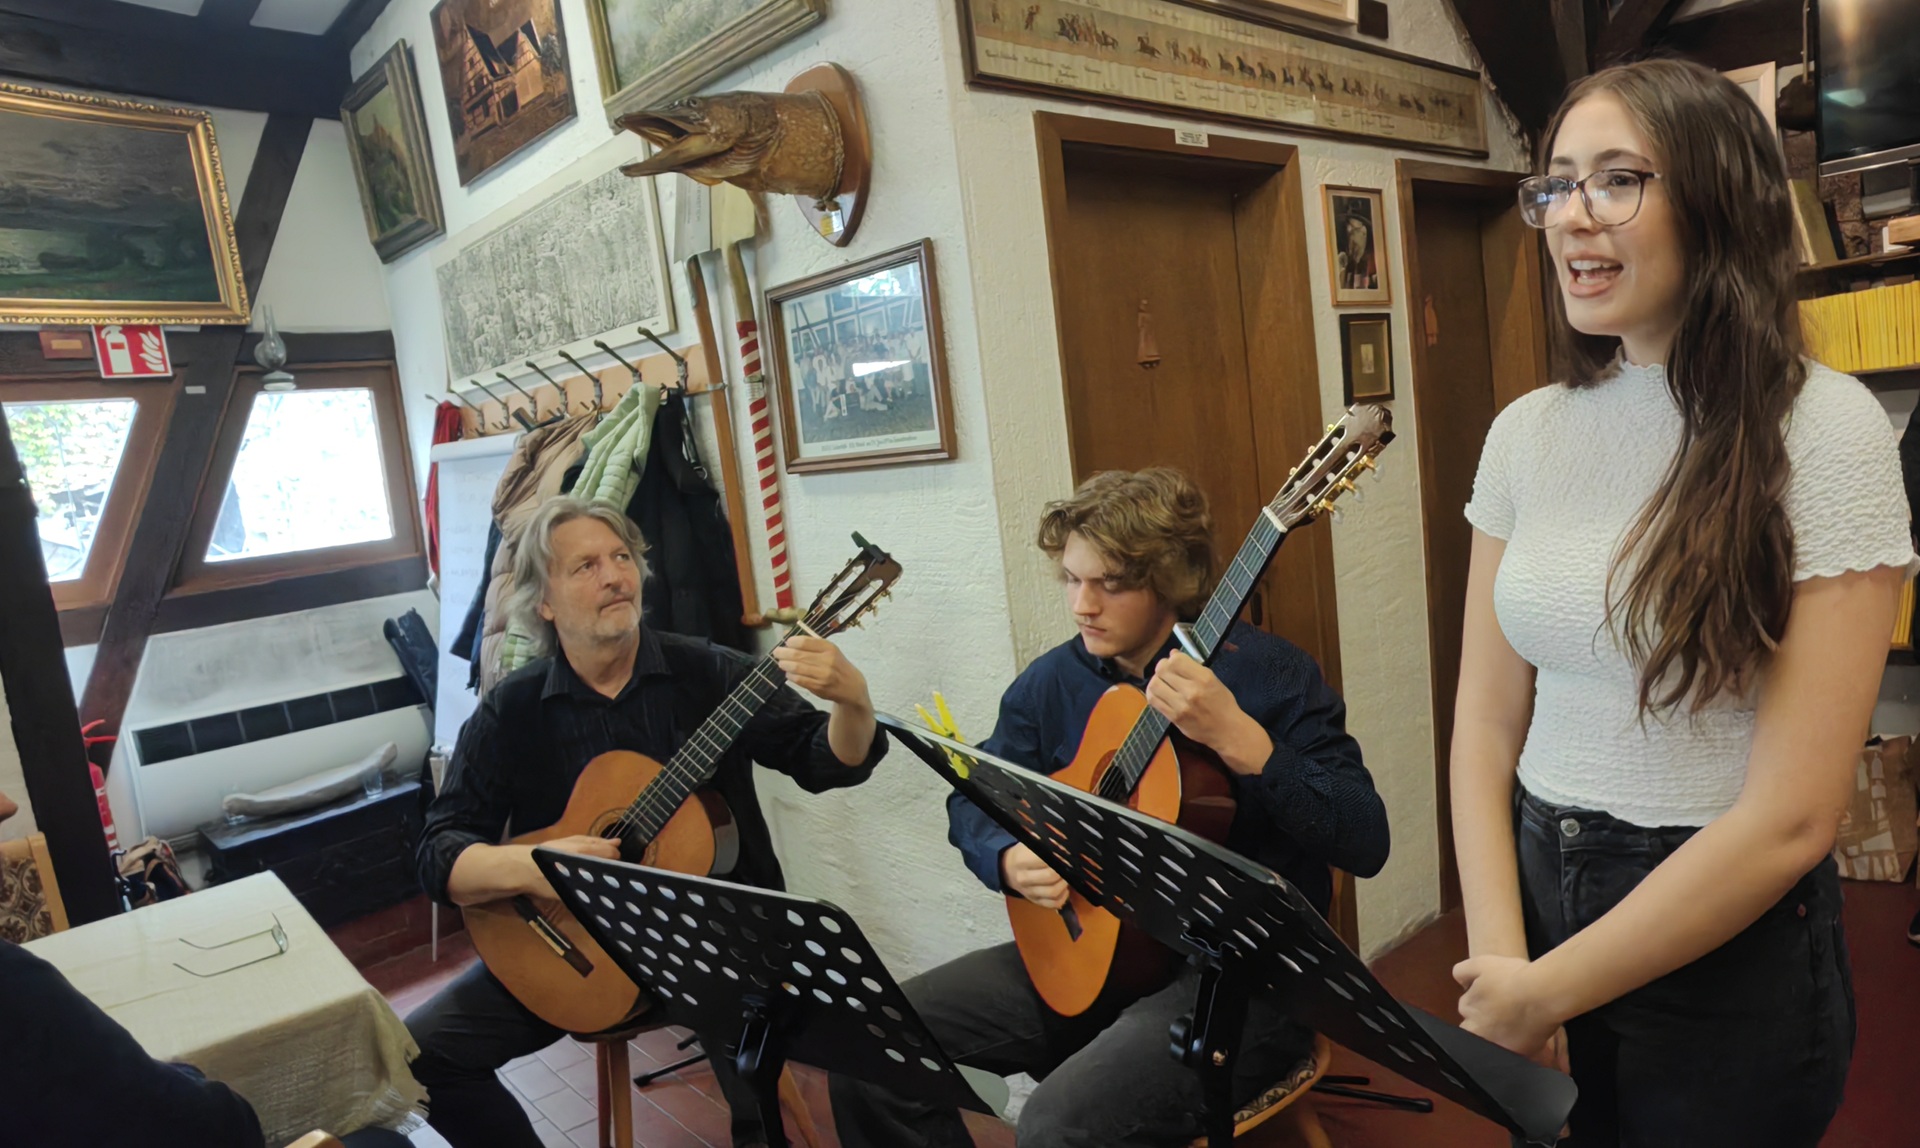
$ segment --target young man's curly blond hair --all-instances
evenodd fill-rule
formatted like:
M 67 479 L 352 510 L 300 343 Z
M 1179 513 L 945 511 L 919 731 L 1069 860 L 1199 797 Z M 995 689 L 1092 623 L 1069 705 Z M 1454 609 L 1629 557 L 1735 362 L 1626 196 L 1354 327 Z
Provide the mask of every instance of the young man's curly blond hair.
M 1196 618 L 1214 584 L 1214 557 L 1211 542 L 1211 518 L 1206 495 L 1179 469 L 1158 467 L 1134 471 L 1104 471 L 1085 480 L 1070 498 L 1049 503 L 1040 520 L 1037 543 L 1057 563 L 1070 534 L 1078 533 L 1108 561 L 1110 572 L 1123 589 L 1149 588 L 1182 619 Z

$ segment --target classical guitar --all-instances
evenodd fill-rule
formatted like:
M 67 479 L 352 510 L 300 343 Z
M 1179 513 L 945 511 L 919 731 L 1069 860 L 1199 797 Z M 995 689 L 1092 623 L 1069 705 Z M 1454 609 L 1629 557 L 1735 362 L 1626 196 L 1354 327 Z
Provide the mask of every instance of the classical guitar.
M 1169 720 L 1148 705 L 1143 691 L 1129 684 L 1108 689 L 1091 713 L 1072 763 L 1051 776 L 1060 781 L 1219 841 L 1225 840 L 1236 810 L 1229 774 L 1213 753 L 1172 731 Z M 1374 404 L 1351 408 L 1290 473 L 1285 485 L 1263 511 L 1196 620 L 1177 628 L 1177 636 L 1190 655 L 1209 664 L 1288 533 L 1326 514 L 1392 439 L 1390 412 Z M 1049 1007 L 1065 1017 L 1084 1013 L 1111 983 L 1116 990 L 1140 995 L 1164 984 L 1172 973 L 1171 952 L 1071 891 L 1067 906 L 1052 911 L 1018 896 L 1008 896 L 1008 911 L 1018 948 L 1036 988 Z
M 705 875 L 730 872 L 736 855 L 732 815 L 718 794 L 702 787 L 713 778 L 717 764 L 747 724 L 786 680 L 771 655 L 761 658 L 720 705 L 664 765 L 636 752 L 615 750 L 593 758 L 578 778 L 562 817 L 553 825 L 512 838 L 511 844 L 535 844 L 585 833 L 618 840 L 625 860 L 678 872 Z M 594 1033 L 609 1029 L 647 1009 L 640 990 L 561 904 L 524 895 L 465 908 L 464 917 L 472 943 L 489 970 L 535 1015 L 571 1033 Z M 886 596 L 902 569 L 889 555 L 854 534 L 859 550 L 780 641 L 801 633 L 827 638 L 854 626 Z

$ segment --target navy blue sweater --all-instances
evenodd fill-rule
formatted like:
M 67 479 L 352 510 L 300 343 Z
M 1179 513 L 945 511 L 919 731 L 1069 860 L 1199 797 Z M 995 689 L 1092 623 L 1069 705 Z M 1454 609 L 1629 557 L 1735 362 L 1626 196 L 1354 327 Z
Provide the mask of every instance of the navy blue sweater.
M 1324 914 L 1331 896 L 1329 864 L 1367 878 L 1381 870 L 1389 853 L 1388 820 L 1356 741 L 1344 730 L 1344 701 L 1325 683 L 1314 660 L 1294 644 L 1243 623 L 1233 625 L 1211 667 L 1245 712 L 1268 732 L 1275 750 L 1259 775 L 1232 775 L 1238 808 L 1227 846 L 1285 877 Z M 1004 693 L 994 732 L 980 747 L 1011 762 L 1051 774 L 1071 763 L 1092 710 L 1106 689 L 1130 680 L 1111 660 L 1094 657 L 1078 635 L 1035 660 Z M 949 797 L 950 841 L 961 850 L 970 869 L 992 890 L 1001 891 L 1000 856 L 1016 839 L 956 792 Z

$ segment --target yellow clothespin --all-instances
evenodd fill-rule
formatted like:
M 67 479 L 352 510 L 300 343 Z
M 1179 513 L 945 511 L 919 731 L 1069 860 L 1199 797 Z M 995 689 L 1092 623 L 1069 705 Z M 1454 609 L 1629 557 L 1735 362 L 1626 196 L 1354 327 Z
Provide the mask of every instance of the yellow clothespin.
M 965 742 L 958 729 L 956 722 L 940 692 L 934 691 L 933 698 L 938 717 L 928 711 L 926 707 L 916 703 L 915 708 L 924 724 L 932 731 L 955 741 Z M 957 773 L 964 779 L 970 775 L 970 759 L 949 749 L 944 752 Z

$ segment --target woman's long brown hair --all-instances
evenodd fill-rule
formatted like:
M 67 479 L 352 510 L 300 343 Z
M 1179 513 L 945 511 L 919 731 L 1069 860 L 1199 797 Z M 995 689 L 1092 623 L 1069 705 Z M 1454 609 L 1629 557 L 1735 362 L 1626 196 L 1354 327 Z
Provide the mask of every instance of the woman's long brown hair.
M 1588 76 L 1571 89 L 1543 138 L 1542 171 L 1567 110 L 1583 99 L 1607 91 L 1621 100 L 1656 149 L 1661 178 L 1648 192 L 1669 197 L 1680 236 L 1686 284 L 1682 320 L 1665 365 L 1668 387 L 1684 418 L 1684 433 L 1666 476 L 1621 543 L 1607 581 L 1608 624 L 1618 624 L 1639 675 L 1641 713 L 1671 712 L 1685 702 L 1694 713 L 1720 694 L 1741 691 L 1778 645 L 1791 605 L 1794 537 L 1782 500 L 1790 475 L 1784 423 L 1807 378 L 1795 285 L 1798 266 L 1788 181 L 1780 145 L 1754 103 L 1726 78 L 1691 62 L 1658 58 L 1614 67 Z M 1549 292 L 1550 321 L 1573 387 L 1594 385 L 1613 372 L 1620 339 L 1579 333 L 1568 322 L 1561 293 Z

